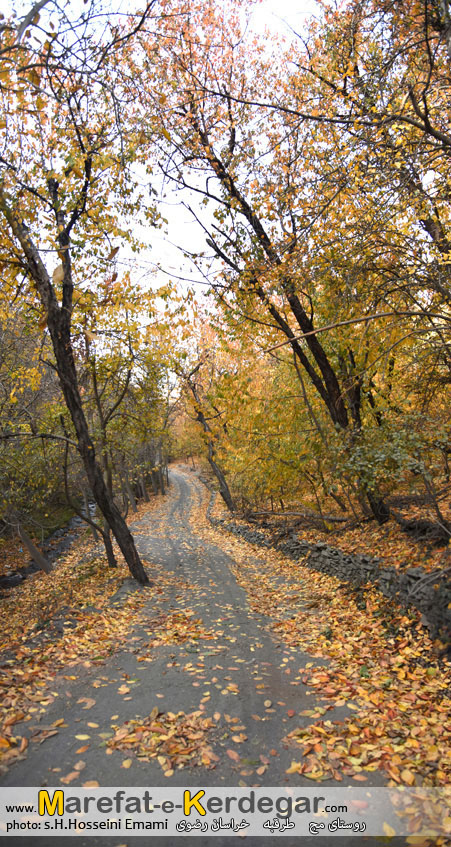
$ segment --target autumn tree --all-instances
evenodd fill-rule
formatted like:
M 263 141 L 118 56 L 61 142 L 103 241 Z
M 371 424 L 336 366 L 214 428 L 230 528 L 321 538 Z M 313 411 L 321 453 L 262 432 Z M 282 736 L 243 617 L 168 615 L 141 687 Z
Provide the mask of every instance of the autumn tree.
M 274 75 L 260 45 L 242 45 L 239 15 L 234 8 L 220 12 L 211 2 L 194 15 L 192 7 L 186 17 L 186 27 L 169 33 L 167 69 L 176 74 L 177 84 L 171 110 L 160 109 L 160 116 L 174 145 L 164 171 L 168 177 L 186 183 L 176 172 L 183 164 L 197 176 L 191 188 L 216 204 L 214 213 L 217 223 L 206 226 L 208 244 L 225 266 L 225 281 L 212 286 L 223 303 L 230 302 L 255 323 L 265 322 L 288 339 L 299 365 L 325 405 L 333 425 L 344 431 L 352 430 L 356 439 L 362 427 L 359 405 L 359 387 L 354 378 L 352 352 L 342 374 L 337 356 L 326 348 L 314 332 L 313 300 L 296 264 L 301 255 L 300 230 L 304 225 L 294 205 L 300 202 L 298 181 L 306 178 L 297 171 L 305 140 L 298 133 L 294 139 L 286 136 L 276 122 L 268 125 L 266 117 L 244 101 L 245 93 Z M 361 481 L 371 508 L 378 520 L 385 521 L 389 514 L 373 481 Z M 208 96 L 211 78 L 215 80 L 220 76 L 221 98 Z M 250 69 L 245 57 L 250 48 L 254 55 L 254 64 Z M 204 188 L 198 188 L 198 173 L 206 173 Z M 297 332 L 305 336 L 305 346 L 296 338 Z M 265 155 L 261 148 L 263 142 L 272 152 Z M 234 102 L 239 96 L 242 100 L 237 109 Z
M 204 349 L 199 352 L 195 364 L 179 366 L 177 371 L 180 379 L 182 389 L 187 400 L 188 411 L 199 425 L 202 433 L 202 442 L 206 449 L 207 460 L 218 484 L 219 492 L 230 512 L 235 512 L 235 505 L 224 470 L 217 455 L 221 450 L 221 441 L 227 432 L 227 421 L 224 417 L 224 410 L 220 410 L 215 403 L 219 379 L 217 363 L 213 352 Z
M 120 217 L 138 207 L 130 170 L 134 147 L 125 149 L 123 128 L 115 119 L 114 79 L 107 75 L 108 53 L 119 50 L 127 36 L 108 26 L 105 33 L 96 39 L 91 19 L 95 20 L 95 8 L 91 8 L 74 20 L 56 11 L 41 22 L 37 13 L 28 15 L 18 27 L 13 20 L 3 24 L 1 49 L 4 68 L 2 75 L 2 143 L 0 197 L 2 228 L 1 264 L 9 290 L 40 303 L 43 325 L 47 326 L 53 348 L 59 381 L 75 433 L 77 446 L 94 499 L 114 535 L 132 573 L 139 582 L 148 583 L 132 537 L 106 483 L 97 457 L 81 397 L 72 330 L 73 315 L 78 292 L 90 287 L 99 267 L 108 261 L 112 238 L 126 238 L 126 233 L 120 225 Z M 149 14 L 149 7 L 133 23 L 133 30 L 138 29 Z
M 24 314 L 19 306 L 2 302 L 0 310 L 0 469 L 1 487 L 0 516 L 3 532 L 7 534 L 17 531 L 23 534 L 26 526 L 28 532 L 39 535 L 52 527 L 49 504 L 61 514 L 64 509 L 64 497 L 61 467 L 61 451 L 63 439 L 56 436 L 50 439 L 45 436 L 53 430 L 53 422 L 61 410 L 60 390 L 53 372 L 43 362 L 50 351 L 31 315 Z
M 215 299 L 237 322 L 252 322 L 256 347 L 264 343 L 273 353 L 284 344 L 279 354 L 295 369 L 311 419 L 342 467 L 341 478 L 349 479 L 362 503 L 382 523 L 390 516 L 380 488 L 395 468 L 409 462 L 409 425 L 403 398 L 392 390 L 408 361 L 418 362 L 427 347 L 446 367 L 448 312 L 433 296 L 446 272 L 446 242 L 442 236 L 444 216 L 422 182 L 428 168 L 438 166 L 446 146 L 440 109 L 446 29 L 437 18 L 431 30 L 420 7 L 413 4 L 401 13 L 399 4 L 350 5 L 339 11 L 325 6 L 322 19 L 312 23 L 308 44 L 270 46 L 243 31 L 243 7 L 220 8 L 213 3 L 177 8 L 185 15 L 183 28 L 167 19 L 164 59 L 156 70 L 147 62 L 136 76 L 150 113 L 159 115 L 168 154 L 159 160 L 166 178 L 180 190 L 190 189 L 202 202 L 192 211 L 202 226 L 208 246 L 223 266 L 222 274 L 209 273 Z M 170 76 L 177 83 L 164 103 L 152 95 L 155 72 L 168 92 Z M 430 127 L 412 115 L 422 98 L 431 98 Z M 401 418 L 406 421 L 404 449 L 390 449 Z M 423 56 L 416 56 L 409 25 L 421 40 Z M 430 231 L 434 230 L 433 243 L 441 256 L 431 256 Z M 404 100 L 398 100 L 400 74 L 405 88 Z M 403 115 L 401 132 L 395 118 Z M 202 203 L 211 211 L 202 214 Z

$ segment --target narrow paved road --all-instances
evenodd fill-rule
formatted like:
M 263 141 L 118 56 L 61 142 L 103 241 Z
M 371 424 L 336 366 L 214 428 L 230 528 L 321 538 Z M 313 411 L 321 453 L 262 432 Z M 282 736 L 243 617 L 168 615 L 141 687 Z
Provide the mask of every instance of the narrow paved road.
M 70 772 L 80 757 L 87 763 L 72 787 L 93 779 L 103 786 L 247 785 L 278 786 L 290 785 L 315 787 L 311 780 L 285 773 L 296 753 L 281 741 L 294 724 L 287 712 L 300 712 L 315 705 L 314 695 L 308 695 L 298 672 L 312 657 L 277 641 L 268 631 L 268 619 L 251 611 L 244 590 L 238 585 L 229 566 L 234 563 L 229 554 L 196 532 L 196 516 L 205 500 L 205 489 L 193 473 L 179 469 L 172 471 L 170 492 L 158 508 L 135 525 L 135 535 L 142 555 L 174 578 L 159 597 L 146 602 L 143 627 L 132 630 L 122 649 L 98 667 L 72 668 L 73 682 L 62 677 L 55 681 L 56 699 L 41 720 L 46 725 L 63 716 L 67 725 L 43 744 L 30 744 L 27 758 L 13 765 L 0 782 L 5 786 L 59 784 L 59 777 Z M 201 708 L 206 716 L 221 713 L 210 742 L 218 760 L 214 769 L 184 767 L 165 779 L 158 761 L 143 762 L 136 759 L 128 770 L 120 766 L 128 754 L 117 750 L 107 756 L 103 734 L 111 730 L 112 716 L 119 715 L 116 723 L 148 715 L 155 706 L 161 711 L 190 712 Z M 191 613 L 214 638 L 166 644 L 148 650 L 158 617 L 169 613 Z M 109 835 L 102 837 L 72 837 L 61 839 L 63 845 L 114 847 L 151 844 L 169 845 L 166 837 L 127 838 Z M 199 847 L 242 844 L 244 839 L 200 836 L 187 841 Z M 4 842 L 16 847 L 48 844 L 56 846 L 60 838 L 5 838 Z M 302 838 L 306 847 L 338 844 L 335 838 Z M 81 756 L 75 752 L 81 745 L 74 735 L 86 733 L 91 737 L 89 749 Z M 95 704 L 87 710 L 78 702 L 80 697 L 95 698 Z M 245 844 L 268 845 L 271 839 L 245 838 Z M 369 839 L 357 837 L 350 842 L 357 847 L 368 843 Z M 348 713 L 343 708 L 327 715 L 335 718 Z M 261 755 L 268 762 L 265 773 L 257 774 L 262 765 Z M 287 847 L 300 840 L 285 837 L 282 843 Z M 241 759 L 235 762 L 226 751 L 235 750 Z M 236 743 L 231 736 L 242 733 L 246 739 Z M 118 691 L 125 682 L 131 692 Z M 224 532 L 224 548 L 228 547 L 228 537 Z M 129 583 L 128 590 L 142 590 Z

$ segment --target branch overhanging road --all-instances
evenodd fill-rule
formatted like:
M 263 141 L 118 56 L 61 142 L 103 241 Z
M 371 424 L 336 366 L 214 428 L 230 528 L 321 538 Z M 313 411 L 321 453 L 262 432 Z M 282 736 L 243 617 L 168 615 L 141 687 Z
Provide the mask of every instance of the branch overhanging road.
M 229 538 L 225 532 L 214 536 L 223 539 L 222 549 L 196 530 L 195 515 L 205 508 L 205 488 L 193 473 L 179 468 L 171 472 L 171 490 L 158 508 L 136 523 L 134 530 L 141 555 L 173 577 L 171 586 L 145 604 L 141 628 L 133 627 L 122 649 L 98 666 L 72 669 L 73 681 L 55 678 L 54 690 L 58 695 L 41 720 L 47 726 L 63 715 L 66 725 L 42 745 L 30 745 L 27 757 L 13 765 L 0 782 L 5 786 L 58 785 L 61 776 L 70 772 L 80 757 L 86 764 L 72 787 L 93 779 L 102 786 L 294 786 L 311 788 L 316 784 L 298 774 L 287 775 L 286 770 L 299 754 L 282 741 L 293 726 L 291 718 L 295 713 L 298 725 L 308 725 L 311 718 L 298 716 L 301 711 L 321 705 L 318 697 L 307 690 L 301 679 L 302 669 L 313 657 L 278 640 L 268 629 L 271 617 L 251 611 L 245 590 L 238 584 L 232 570 L 235 563 L 227 550 Z M 134 753 L 108 749 L 106 735 L 114 724 L 145 717 L 156 707 L 161 711 L 190 713 L 200 709 L 206 717 L 219 714 L 208 742 L 217 757 L 213 768 L 185 766 L 166 779 L 157 760 L 141 761 L 136 757 L 129 769 L 122 767 L 124 759 Z M 149 638 L 158 634 L 151 628 L 170 613 L 201 621 L 201 637 L 149 648 Z M 140 847 L 146 842 L 137 837 L 108 836 L 64 837 L 60 842 L 66 847 L 90 845 Z M 188 841 L 199 847 L 243 844 L 243 838 L 197 837 Z M 27 836 L 3 840 L 16 847 L 49 844 L 48 839 Z M 306 847 L 315 844 L 324 847 L 336 844 L 336 838 L 303 837 Z M 328 711 L 327 718 L 342 719 L 349 713 L 345 706 Z M 146 591 L 128 579 L 115 602 L 128 591 Z M 89 735 L 91 746 L 79 755 L 80 742 L 75 735 Z M 370 773 L 367 785 L 384 785 L 382 774 Z M 168 837 L 146 835 L 152 844 L 168 845 Z M 244 838 L 245 844 L 269 844 L 269 838 Z M 367 838 L 352 838 L 354 847 L 369 843 Z M 289 847 L 300 840 L 285 837 L 282 843 Z M 88 711 L 82 697 L 96 699 Z M 337 783 L 327 780 L 318 785 L 319 789 Z M 391 839 L 392 846 L 404 844 L 403 839 Z M 239 755 L 239 762 L 228 755 L 230 749 Z M 60 838 L 52 838 L 50 844 L 56 847 Z M 202 638 L 205 629 L 211 638 Z

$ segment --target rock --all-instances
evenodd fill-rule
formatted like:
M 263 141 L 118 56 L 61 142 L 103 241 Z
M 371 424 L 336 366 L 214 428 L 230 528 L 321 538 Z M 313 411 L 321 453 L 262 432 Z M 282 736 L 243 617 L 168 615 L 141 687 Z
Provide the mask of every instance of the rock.
M 24 577 L 20 573 L 17 573 L 6 576 L 0 577 L 0 588 L 9 588 L 14 587 L 18 585 L 23 581 Z
M 422 618 L 434 637 L 439 634 L 442 641 L 446 642 L 451 630 L 451 608 L 447 608 L 451 601 L 451 584 L 444 582 L 443 571 L 438 571 L 435 579 L 429 578 L 414 594 L 412 590 L 426 574 L 421 568 L 410 568 L 404 572 L 392 567 L 381 567 L 381 559 L 363 554 L 347 554 L 322 540 L 312 544 L 300 540 L 294 531 L 289 539 L 272 542 L 267 536 L 250 525 L 240 525 L 211 518 L 209 512 L 214 503 L 214 494 L 206 515 L 213 525 L 221 523 L 223 528 L 235 535 L 262 547 L 273 547 L 293 559 L 298 560 L 306 556 L 305 565 L 309 568 L 335 576 L 344 582 L 357 587 L 370 583 L 374 584 L 384 596 L 394 599 L 403 605 L 416 607 L 422 614 Z M 425 521 L 435 527 L 440 525 Z M 439 584 L 439 588 L 434 588 L 434 582 Z
M 424 573 L 422 569 L 418 567 L 419 568 L 408 568 L 405 572 L 406 575 L 411 579 L 417 580 L 424 576 Z

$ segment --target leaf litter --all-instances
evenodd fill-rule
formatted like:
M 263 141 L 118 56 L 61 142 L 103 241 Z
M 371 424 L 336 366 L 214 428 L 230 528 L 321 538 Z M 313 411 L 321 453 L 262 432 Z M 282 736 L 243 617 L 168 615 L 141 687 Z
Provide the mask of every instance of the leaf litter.
M 443 653 L 443 644 L 432 639 L 416 610 L 400 608 L 369 585 L 354 591 L 334 577 L 315 571 L 273 549 L 264 549 L 231 535 L 228 539 L 233 571 L 239 584 L 245 589 L 251 609 L 270 618 L 268 628 L 296 654 L 304 651 L 328 664 L 310 662 L 298 668 L 291 684 L 304 685 L 325 704 L 305 711 L 303 717 L 321 718 L 313 723 L 303 722 L 285 735 L 285 743 L 300 753 L 287 771 L 317 781 L 351 779 L 357 783 L 366 783 L 372 771 L 381 771 L 390 785 L 442 786 L 448 784 L 451 774 L 451 663 Z M 195 516 L 196 531 L 211 542 L 224 545 L 224 534 L 208 523 L 204 512 Z M 322 719 L 327 711 L 347 706 L 351 715 L 341 720 Z
M 268 627 L 296 658 L 301 650 L 327 663 L 306 662 L 300 668 L 280 662 L 292 685 L 304 685 L 317 697 L 313 708 L 301 712 L 302 722 L 289 710 L 291 729 L 284 741 L 296 752 L 287 774 L 316 780 L 329 779 L 365 782 L 373 771 L 381 770 L 391 785 L 444 785 L 450 774 L 449 745 L 450 666 L 413 611 L 407 613 L 390 603 L 371 587 L 354 594 L 333 577 L 315 572 L 271 549 L 264 550 L 243 540 L 227 536 L 227 551 L 233 558 L 232 568 L 239 584 L 246 590 L 250 608 L 268 617 Z M 56 694 L 48 690 L 56 671 L 85 659 L 85 665 L 95 664 L 115 649 L 139 621 L 143 595 L 131 593 L 117 609 L 109 610 L 105 599 L 113 595 L 126 573 L 122 565 L 116 575 L 91 561 L 78 596 L 73 586 L 64 587 L 80 566 L 68 557 L 66 575 L 61 571 L 59 604 L 74 609 L 75 627 L 37 647 L 29 643 L 34 619 L 41 619 L 46 605 L 47 582 L 39 574 L 21 587 L 30 615 L 17 614 L 11 602 L 12 624 L 9 620 L 5 641 L 15 658 L 2 668 L 11 692 L 5 705 L 7 714 L 0 743 L 0 754 L 23 753 L 28 739 L 13 735 L 14 724 L 41 713 Z M 213 768 L 217 760 L 207 739 L 215 724 L 202 710 L 189 714 L 153 711 L 147 718 L 114 725 L 115 737 L 107 739 L 108 750 L 126 750 L 138 759 L 157 758 L 166 776 L 189 764 Z M 150 651 L 162 644 L 214 639 L 225 631 L 208 632 L 190 608 L 155 618 L 148 647 Z M 205 518 L 206 493 L 203 505 L 191 508 L 190 519 L 193 534 L 224 547 L 224 533 L 212 528 Z M 189 589 L 195 599 L 197 588 L 182 583 L 158 570 L 158 593 L 164 585 L 179 584 L 185 598 Z M 327 720 L 327 711 L 346 706 L 351 714 L 342 720 Z M 240 767 L 247 764 L 235 750 L 226 754 Z M 268 764 L 260 760 L 257 773 L 263 773 Z M 121 766 L 132 767 L 134 758 L 128 757 Z M 80 773 L 74 768 L 67 776 L 68 781 Z
M 187 714 L 182 711 L 176 712 L 161 712 L 155 706 L 146 718 L 129 720 L 119 726 L 113 725 L 116 734 L 108 742 L 108 746 L 112 749 L 131 752 L 141 761 L 149 761 L 155 758 L 159 763 L 165 776 L 171 776 L 174 771 L 188 766 L 193 767 L 201 765 L 206 768 L 214 768 L 218 759 L 208 742 L 211 731 L 217 724 L 200 710 Z M 133 761 L 129 759 L 121 766 L 130 767 Z

